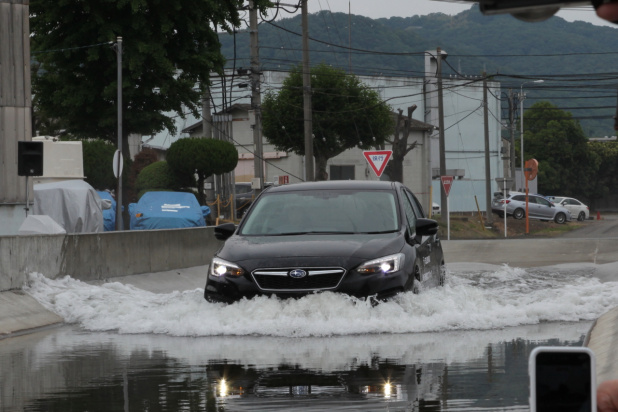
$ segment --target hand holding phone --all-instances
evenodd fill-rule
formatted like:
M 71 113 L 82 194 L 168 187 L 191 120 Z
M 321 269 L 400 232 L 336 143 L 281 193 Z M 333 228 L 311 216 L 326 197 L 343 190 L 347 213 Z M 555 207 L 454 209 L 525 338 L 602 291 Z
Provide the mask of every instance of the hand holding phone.
M 537 347 L 531 353 L 529 360 L 530 390 L 530 412 L 596 412 L 596 374 L 594 353 L 587 347 Z

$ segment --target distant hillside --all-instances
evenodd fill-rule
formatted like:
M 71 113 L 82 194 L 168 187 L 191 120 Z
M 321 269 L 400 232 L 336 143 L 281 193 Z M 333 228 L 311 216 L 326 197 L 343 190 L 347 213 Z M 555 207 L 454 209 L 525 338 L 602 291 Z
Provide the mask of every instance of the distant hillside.
M 618 29 L 598 26 L 582 22 L 568 22 L 556 16 L 542 23 L 526 23 L 509 16 L 483 16 L 476 5 L 453 17 L 440 13 L 423 16 L 382 18 L 374 20 L 366 17 L 324 11 L 309 16 L 309 31 L 312 38 L 310 58 L 312 64 L 323 62 L 346 69 L 358 74 L 419 77 L 423 75 L 424 52 L 439 47 L 447 51 L 449 55 L 444 66 L 445 75 L 479 75 L 484 72 L 495 75 L 497 80 L 502 82 L 504 92 L 511 88 L 518 93 L 523 82 L 538 79 L 545 79 L 543 85 L 526 85 L 526 108 L 539 100 L 548 100 L 557 106 L 571 112 L 579 120 L 589 136 L 612 135 L 618 84 L 618 68 L 614 67 L 618 53 Z M 269 23 L 263 22 L 259 28 L 261 66 L 266 70 L 286 70 L 302 61 L 300 16 Z M 249 67 L 249 34 L 245 31 L 232 36 L 223 34 L 221 38 L 230 67 Z

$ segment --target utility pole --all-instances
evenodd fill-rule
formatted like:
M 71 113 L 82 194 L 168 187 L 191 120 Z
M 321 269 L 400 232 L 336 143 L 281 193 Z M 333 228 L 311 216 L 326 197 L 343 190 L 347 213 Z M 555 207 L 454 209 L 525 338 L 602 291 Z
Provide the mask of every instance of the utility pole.
M 253 135 L 254 147 L 254 174 L 255 178 L 259 179 L 259 189 L 255 189 L 255 195 L 260 193 L 264 184 L 263 151 L 261 121 L 261 103 L 260 78 L 261 74 L 259 58 L 258 21 L 258 11 L 254 4 L 254 0 L 249 0 L 250 29 L 251 63 L 251 86 L 252 92 L 251 103 L 251 107 L 254 114 Z
M 515 173 L 516 169 L 515 160 L 515 122 L 514 113 L 516 109 L 514 102 L 514 95 L 512 89 L 509 89 L 509 115 L 510 137 L 509 159 L 510 165 L 510 176 L 512 179 L 511 188 L 510 188 L 513 192 L 516 188 Z
M 211 110 L 211 96 L 210 87 L 209 85 L 202 98 L 202 122 L 203 138 L 212 138 L 213 136 L 212 129 L 213 131 L 213 122 Z M 215 198 L 215 176 L 209 176 L 205 181 L 205 196 L 208 201 L 213 201 Z
M 118 182 L 117 182 L 116 205 L 116 230 L 124 230 L 122 211 L 123 206 L 122 199 L 122 173 L 123 159 L 122 152 L 123 146 L 122 107 L 122 37 L 117 37 L 116 51 L 117 55 L 117 126 L 118 128 L 117 145 L 119 153 L 117 159 L 118 164 L 116 166 Z
M 308 23 L 308 13 L 307 0 L 302 0 L 302 36 L 303 58 L 303 96 L 304 118 L 304 131 L 305 165 L 305 181 L 314 181 L 313 133 L 312 132 L 312 101 L 311 78 L 309 58 Z
M 437 63 L 437 73 L 438 99 L 439 134 L 439 149 L 440 171 L 440 176 L 446 176 L 446 165 L 445 146 L 444 123 L 443 93 L 442 84 L 442 68 L 441 70 L 442 51 L 438 46 L 436 59 Z M 441 216 L 449 216 L 449 210 L 446 193 L 443 186 L 441 189 Z
M 489 135 L 488 102 L 488 89 L 486 73 L 483 73 L 483 97 L 484 119 L 484 133 L 485 155 L 485 161 L 486 201 L 486 223 L 492 224 L 493 220 L 492 218 L 491 199 L 491 185 L 490 154 Z

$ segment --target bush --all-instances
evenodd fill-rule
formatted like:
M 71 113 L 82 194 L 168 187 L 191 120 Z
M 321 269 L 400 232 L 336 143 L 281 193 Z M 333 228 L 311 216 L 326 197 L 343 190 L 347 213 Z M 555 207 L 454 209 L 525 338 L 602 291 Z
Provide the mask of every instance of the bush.
M 117 180 L 114 175 L 112 166 L 114 154 L 116 150 L 116 146 L 106 141 L 100 140 L 82 140 L 83 160 L 84 174 L 86 178 L 85 181 L 98 190 L 113 189 L 117 188 Z
M 144 191 L 163 190 L 175 191 L 179 186 L 174 174 L 166 161 L 158 161 L 147 166 L 139 173 L 136 184 L 136 188 L 140 193 L 139 198 Z
M 135 157 L 130 169 L 130 172 L 128 178 L 128 184 L 127 193 L 129 202 L 136 202 L 142 195 L 138 195 L 137 182 L 138 176 L 144 168 L 158 161 L 157 153 L 154 149 L 148 148 L 143 148 Z

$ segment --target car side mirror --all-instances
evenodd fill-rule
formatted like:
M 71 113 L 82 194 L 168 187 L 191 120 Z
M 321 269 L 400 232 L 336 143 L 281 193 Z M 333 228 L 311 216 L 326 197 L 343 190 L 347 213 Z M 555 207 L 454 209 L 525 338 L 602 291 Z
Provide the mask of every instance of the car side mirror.
M 416 236 L 430 236 L 434 235 L 438 232 L 439 226 L 437 221 L 435 220 L 423 218 L 419 218 L 416 222 Z
M 224 241 L 231 237 L 236 230 L 236 225 L 232 223 L 225 223 L 215 227 L 214 230 L 215 237 L 216 239 Z

